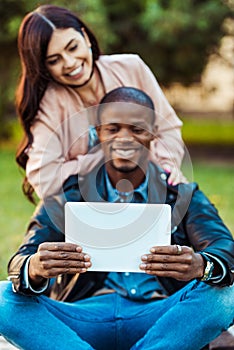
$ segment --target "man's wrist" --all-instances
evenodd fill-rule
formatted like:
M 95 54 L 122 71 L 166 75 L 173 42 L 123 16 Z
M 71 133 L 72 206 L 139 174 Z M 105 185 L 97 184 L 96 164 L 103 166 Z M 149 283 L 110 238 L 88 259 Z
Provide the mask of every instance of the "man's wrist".
M 31 279 L 29 273 L 29 264 L 32 257 L 31 255 L 27 260 L 25 265 L 24 267 L 23 276 L 23 280 L 24 288 L 29 290 L 36 294 L 44 292 L 47 288 L 49 284 L 49 279 L 46 279 L 42 277 L 42 280 L 38 280 L 36 284 L 35 285 L 34 279 Z
M 221 282 L 225 277 L 227 273 L 227 269 L 225 265 L 220 258 L 212 254 L 205 252 L 204 254 L 210 258 L 213 262 L 214 264 L 214 268 L 211 280 L 213 284 L 217 284 Z
M 34 273 L 33 269 L 31 265 L 31 263 L 33 256 L 32 256 L 29 261 L 28 268 L 28 277 L 30 285 L 34 288 L 39 288 L 43 286 L 47 280 L 47 279 Z
M 203 275 L 200 280 L 203 281 L 208 281 L 212 279 L 214 271 L 215 265 L 214 263 L 209 256 L 202 252 L 198 253 L 201 255 L 204 261 L 204 271 Z

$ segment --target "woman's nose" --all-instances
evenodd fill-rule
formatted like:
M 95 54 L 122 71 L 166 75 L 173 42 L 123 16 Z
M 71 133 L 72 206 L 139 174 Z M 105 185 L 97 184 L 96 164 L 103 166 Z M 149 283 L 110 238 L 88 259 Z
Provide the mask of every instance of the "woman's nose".
M 64 54 L 64 67 L 67 68 L 73 67 L 75 63 L 75 59 L 76 61 L 75 57 L 71 56 L 73 55 L 66 54 L 65 56 Z

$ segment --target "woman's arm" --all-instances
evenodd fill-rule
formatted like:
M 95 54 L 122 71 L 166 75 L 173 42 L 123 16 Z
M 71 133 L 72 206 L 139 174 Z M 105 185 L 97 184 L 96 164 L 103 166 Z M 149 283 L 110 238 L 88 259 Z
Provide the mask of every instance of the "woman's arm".
M 181 172 L 180 169 L 184 154 L 184 145 L 181 133 L 182 122 L 178 117 L 166 98 L 159 85 L 155 77 L 147 65 L 143 62 L 139 56 L 136 56 L 138 64 L 136 68 L 140 88 L 144 90 L 152 99 L 155 104 L 157 132 L 157 139 L 152 144 L 152 152 L 151 160 L 166 170 L 172 173 L 172 177 L 168 179 L 169 183 L 176 179 L 176 183 L 186 181 Z
M 26 167 L 26 175 L 30 184 L 32 185 L 39 198 L 44 198 L 60 192 L 64 182 L 70 175 L 77 174 L 85 175 L 102 159 L 102 151 L 88 153 L 89 121 L 85 111 L 79 111 L 79 101 L 77 95 L 64 88 L 59 89 L 50 89 L 46 94 L 43 100 L 35 122 L 31 129 L 33 137 L 33 142 L 27 151 L 28 159 Z

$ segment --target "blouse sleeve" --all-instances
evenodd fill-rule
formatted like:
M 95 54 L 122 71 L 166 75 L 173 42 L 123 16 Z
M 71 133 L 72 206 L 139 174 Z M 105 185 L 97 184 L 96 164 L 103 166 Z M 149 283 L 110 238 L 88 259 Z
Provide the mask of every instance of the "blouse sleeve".
M 180 172 L 180 168 L 184 154 L 184 145 L 181 134 L 182 121 L 178 117 L 166 98 L 159 85 L 155 77 L 147 65 L 142 60 L 139 56 L 136 56 L 138 62 L 137 69 L 137 73 L 140 84 L 140 88 L 146 92 L 153 100 L 155 107 L 156 114 L 157 138 L 152 144 L 152 152 L 151 160 L 163 167 L 167 165 L 173 168 L 177 168 L 178 172 Z

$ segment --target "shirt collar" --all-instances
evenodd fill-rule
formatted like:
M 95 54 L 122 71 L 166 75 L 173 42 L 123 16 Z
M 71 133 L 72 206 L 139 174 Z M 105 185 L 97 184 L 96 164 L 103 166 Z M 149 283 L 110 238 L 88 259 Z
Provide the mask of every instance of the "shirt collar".
M 120 200 L 120 197 L 118 191 L 113 187 L 111 183 L 108 175 L 106 171 L 106 169 L 104 169 L 105 178 L 106 184 L 107 194 L 107 198 L 108 202 L 116 202 Z M 148 181 L 149 175 L 147 170 L 146 176 L 144 182 L 141 183 L 140 186 L 135 189 L 134 188 L 134 193 L 139 193 L 142 198 L 142 203 L 146 203 L 148 200 Z

